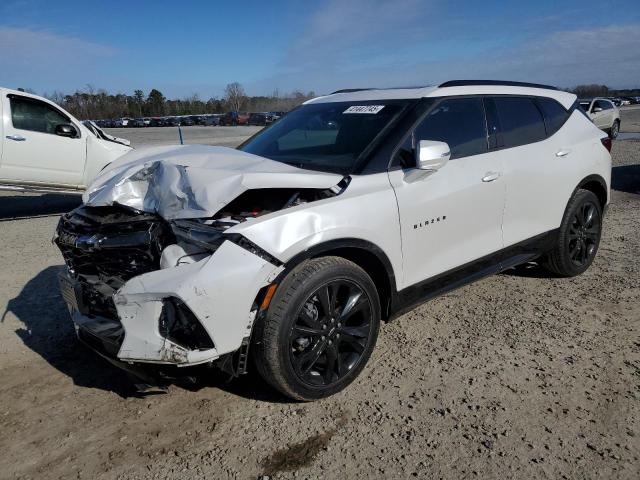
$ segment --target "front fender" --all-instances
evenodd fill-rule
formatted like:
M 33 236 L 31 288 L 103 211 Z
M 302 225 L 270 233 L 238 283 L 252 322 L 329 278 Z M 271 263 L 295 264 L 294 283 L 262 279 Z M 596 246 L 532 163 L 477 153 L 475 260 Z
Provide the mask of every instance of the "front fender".
M 264 216 L 231 228 L 228 232 L 241 234 L 279 260 L 284 263 L 305 251 L 328 242 L 346 239 L 358 239 L 375 246 L 388 258 L 396 279 L 401 278 L 402 258 L 400 228 L 396 199 L 386 173 L 358 177 L 354 177 L 346 192 L 335 197 L 302 205 Z

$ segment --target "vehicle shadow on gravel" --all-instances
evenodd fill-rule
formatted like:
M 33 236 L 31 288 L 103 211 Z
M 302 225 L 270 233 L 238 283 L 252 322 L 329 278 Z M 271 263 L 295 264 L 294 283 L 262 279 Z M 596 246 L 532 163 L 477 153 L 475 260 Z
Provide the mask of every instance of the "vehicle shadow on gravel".
M 57 287 L 58 283 L 57 276 L 65 268 L 61 265 L 48 267 L 27 282 L 19 295 L 8 302 L 7 309 L 0 317 L 3 322 L 8 312 L 13 313 L 24 326 L 15 332 L 21 338 L 25 345 L 39 355 L 52 366 L 72 379 L 75 385 L 91 388 L 95 388 L 113 392 L 123 397 L 135 396 L 136 392 L 131 381 L 126 374 L 92 352 L 78 341 L 66 307 Z
M 24 195 L 20 194 L 3 196 L 0 197 L 0 220 L 18 217 L 32 217 L 65 213 L 79 206 L 81 202 L 81 195 L 51 193 L 53 194 L 33 195 Z
M 136 385 L 143 382 L 113 365 L 85 346 L 77 338 L 67 308 L 58 290 L 58 274 L 64 271 L 64 265 L 48 267 L 28 281 L 18 296 L 8 301 L 6 312 L 0 312 L 0 322 L 3 322 L 8 313 L 13 313 L 24 326 L 15 331 L 25 345 L 44 359 L 53 367 L 73 380 L 74 385 L 113 392 L 124 398 L 144 396 L 160 392 L 152 388 L 147 391 L 138 390 Z M 287 398 L 279 394 L 264 382 L 257 373 L 250 373 L 239 378 L 229 381 L 229 376 L 215 369 L 195 369 L 193 381 L 180 381 L 172 382 L 177 386 L 194 392 L 203 388 L 216 388 L 241 397 L 273 403 L 291 402 Z
M 521 277 L 541 279 L 546 278 L 551 278 L 555 276 L 536 262 L 527 262 L 527 263 L 515 266 L 501 272 L 501 275 L 507 275 Z
M 640 194 L 640 164 L 633 165 L 615 166 L 612 169 L 611 188 L 615 190 L 629 193 Z

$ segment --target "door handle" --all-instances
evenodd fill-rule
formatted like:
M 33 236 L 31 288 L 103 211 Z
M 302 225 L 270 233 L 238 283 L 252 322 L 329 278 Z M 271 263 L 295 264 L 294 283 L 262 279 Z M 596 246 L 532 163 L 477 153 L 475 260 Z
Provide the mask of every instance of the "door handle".
M 22 136 L 18 135 L 7 135 L 6 138 L 10 140 L 17 141 L 26 141 L 26 138 Z
M 558 151 L 557 151 L 555 155 L 558 157 L 564 157 L 570 154 L 572 150 L 568 149 L 562 149 Z
M 498 179 L 501 175 L 501 173 L 499 172 L 487 172 L 483 178 L 482 179 L 483 182 L 491 182 Z

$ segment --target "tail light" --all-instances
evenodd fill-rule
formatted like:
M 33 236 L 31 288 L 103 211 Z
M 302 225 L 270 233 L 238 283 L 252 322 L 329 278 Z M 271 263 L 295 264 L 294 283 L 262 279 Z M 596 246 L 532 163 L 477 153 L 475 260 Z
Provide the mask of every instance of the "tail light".
M 611 152 L 612 146 L 612 139 L 608 137 L 601 138 L 601 140 L 604 147 L 610 152 Z

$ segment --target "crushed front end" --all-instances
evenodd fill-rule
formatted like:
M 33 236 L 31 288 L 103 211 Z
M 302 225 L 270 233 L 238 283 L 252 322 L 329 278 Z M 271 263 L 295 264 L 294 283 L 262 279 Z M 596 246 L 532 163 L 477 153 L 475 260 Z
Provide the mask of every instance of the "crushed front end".
M 61 217 L 54 239 L 64 258 L 68 270 L 59 277 L 62 295 L 69 309 L 79 339 L 105 357 L 124 366 L 150 364 L 189 366 L 210 363 L 229 365 L 229 358 L 246 346 L 258 309 L 259 295 L 281 270 L 277 261 L 242 237 L 224 234 L 233 218 L 207 223 L 196 220 L 167 221 L 158 215 L 139 211 L 121 205 L 94 207 L 84 205 Z

